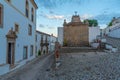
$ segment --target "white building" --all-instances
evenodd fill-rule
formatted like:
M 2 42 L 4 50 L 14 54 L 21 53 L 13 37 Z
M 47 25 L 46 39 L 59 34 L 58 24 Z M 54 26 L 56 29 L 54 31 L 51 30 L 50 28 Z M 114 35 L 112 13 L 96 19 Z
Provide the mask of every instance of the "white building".
M 63 27 L 58 27 L 58 41 L 63 47 Z
M 56 39 L 57 38 L 52 35 L 47 34 L 39 31 L 36 31 L 36 54 L 39 55 L 50 53 L 52 53 L 54 50 Z
M 96 27 L 89 27 L 89 43 L 93 42 L 96 38 L 98 36 L 100 36 L 100 27 L 98 26 Z
M 112 26 L 114 26 L 114 28 L 111 28 L 109 33 L 108 36 L 116 38 L 120 38 L 120 23 Z
M 56 37 L 52 35 L 50 35 L 50 44 L 49 42 L 50 46 L 50 51 L 51 53 L 54 52 L 55 48 L 55 42 L 57 41 L 57 37 Z
M 105 30 L 105 34 L 108 36 L 116 38 L 120 38 L 120 17 L 116 18 L 113 18 L 112 22 L 112 26 L 108 26 Z
M 13 69 L 17 68 L 22 65 L 26 63 L 28 61 L 34 58 L 35 58 L 35 41 L 36 23 L 36 12 L 37 6 L 34 0 L 0 0 L 0 75 L 1 75 L 8 72 L 13 70 Z

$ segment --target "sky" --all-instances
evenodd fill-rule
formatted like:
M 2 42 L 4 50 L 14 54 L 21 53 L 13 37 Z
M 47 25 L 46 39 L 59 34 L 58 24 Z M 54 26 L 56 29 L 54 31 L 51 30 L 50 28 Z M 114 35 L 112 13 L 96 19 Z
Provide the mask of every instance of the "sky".
M 63 27 L 63 23 L 65 18 L 67 22 L 70 22 L 71 20 L 72 15 L 74 15 L 76 11 L 77 13 L 80 17 L 82 21 L 85 19 L 94 19 L 98 20 L 99 25 L 101 29 L 105 28 L 114 16 L 115 17 L 120 17 L 120 0 L 35 0 L 35 2 L 36 2 L 38 6 L 37 15 L 37 30 L 50 34 L 54 34 L 52 35 L 57 36 L 57 28 L 59 27 Z

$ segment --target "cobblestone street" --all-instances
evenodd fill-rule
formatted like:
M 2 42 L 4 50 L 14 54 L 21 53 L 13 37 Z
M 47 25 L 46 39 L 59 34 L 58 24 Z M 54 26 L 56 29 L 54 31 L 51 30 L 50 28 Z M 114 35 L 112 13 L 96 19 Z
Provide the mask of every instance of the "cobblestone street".
M 47 69 L 49 71 L 50 68 L 54 60 L 53 54 L 49 54 L 51 55 L 43 55 L 40 57 L 39 57 L 31 62 L 20 68 L 14 71 L 0 77 L 0 80 L 48 80 L 47 73 Z
M 44 56 L 39 59 L 37 59 L 31 63 L 19 69 L 1 77 L 0 76 L 0 80 L 120 80 L 120 57 L 119 53 L 115 53 L 97 52 L 81 52 L 77 53 L 78 52 L 74 53 L 62 53 L 61 56 L 61 64 L 58 69 L 55 69 L 53 64 L 53 53 L 52 55 Z M 52 68 L 51 66 L 52 65 Z
M 120 80 L 120 5 L 120 0 L 80 0 L 0 0 L 0 80 Z
M 52 80 L 120 80 L 120 57 L 119 53 L 113 53 L 97 52 L 90 52 L 86 53 L 82 52 L 83 53 L 69 53 L 61 54 L 61 57 L 62 63 L 58 70 L 56 70 L 55 74 Z

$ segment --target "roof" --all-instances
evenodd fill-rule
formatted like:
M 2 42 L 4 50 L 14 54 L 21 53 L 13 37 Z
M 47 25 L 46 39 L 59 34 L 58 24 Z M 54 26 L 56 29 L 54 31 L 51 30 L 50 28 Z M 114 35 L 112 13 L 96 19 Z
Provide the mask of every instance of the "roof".
M 51 35 L 40 31 L 36 30 L 37 33 L 46 35 L 51 36 Z
M 57 37 L 52 34 L 52 35 L 46 33 L 36 30 L 37 33 L 46 35 L 51 36 L 57 38 Z
M 89 25 L 81 22 L 70 22 L 64 25 L 65 26 L 76 26 L 85 25 Z
M 38 8 L 37 3 L 36 5 L 35 0 L 30 0 L 33 5 L 36 9 Z

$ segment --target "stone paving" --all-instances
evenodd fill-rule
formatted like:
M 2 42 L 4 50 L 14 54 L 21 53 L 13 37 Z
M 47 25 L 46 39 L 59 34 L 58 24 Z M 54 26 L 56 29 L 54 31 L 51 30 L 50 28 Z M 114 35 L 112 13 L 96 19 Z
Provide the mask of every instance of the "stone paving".
M 36 61 L 32 63 L 21 69 L 20 69 L 12 74 L 8 74 L 7 76 L 0 77 L 0 80 L 120 80 L 120 53 L 115 53 L 97 52 L 80 52 L 76 53 L 61 53 L 61 64 L 58 69 L 55 69 L 54 63 L 51 68 L 50 64 L 54 61 L 53 59 L 54 57 L 49 55 L 49 56 L 44 57 L 43 59 L 39 59 Z
M 27 64 L 24 66 L 23 66 L 16 70 L 2 76 L 0 76 L 0 80 L 48 80 L 47 73 L 48 75 L 47 70 L 49 71 L 49 69 L 50 69 L 52 64 L 54 61 L 54 55 L 52 54 L 48 55 L 45 55 L 37 58 L 33 61 L 28 64 Z
M 86 53 L 82 52 L 83 53 L 67 53 L 61 54 L 61 58 L 62 62 L 61 66 L 59 66 L 59 69 L 54 71 L 51 71 L 51 75 L 49 76 L 52 78 L 47 80 L 120 80 L 120 53 L 116 53 L 112 54 L 114 53 L 97 52 L 90 52 Z

